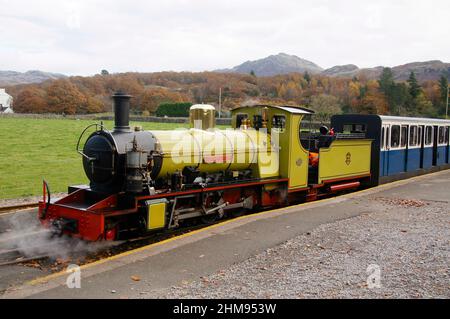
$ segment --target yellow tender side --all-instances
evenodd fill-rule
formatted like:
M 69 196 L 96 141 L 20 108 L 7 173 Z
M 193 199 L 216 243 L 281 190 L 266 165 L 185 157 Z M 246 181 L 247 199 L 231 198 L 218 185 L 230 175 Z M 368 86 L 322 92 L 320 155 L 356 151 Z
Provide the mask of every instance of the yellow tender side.
M 371 156 L 371 140 L 361 139 L 363 140 L 337 140 L 333 141 L 329 148 L 321 148 L 319 155 L 319 184 L 332 180 L 348 178 L 369 174 L 370 174 Z

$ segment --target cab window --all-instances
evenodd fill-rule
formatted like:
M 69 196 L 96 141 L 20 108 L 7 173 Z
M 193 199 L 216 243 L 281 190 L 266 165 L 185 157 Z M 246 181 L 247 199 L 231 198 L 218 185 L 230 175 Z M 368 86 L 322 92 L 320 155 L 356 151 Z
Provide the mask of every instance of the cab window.
M 277 129 L 281 131 L 282 131 L 285 129 L 286 125 L 286 119 L 284 115 L 274 115 L 272 119 L 272 129 Z
M 344 124 L 343 129 L 343 133 L 347 134 L 356 133 L 363 133 L 367 132 L 367 128 L 365 124 Z
M 382 127 L 381 138 L 381 149 L 384 149 L 385 145 L 385 129 L 386 128 Z
M 240 113 L 242 114 L 237 114 L 236 117 L 236 128 L 240 128 L 242 124 L 242 122 L 243 120 L 248 118 L 248 115 L 246 114 L 244 114 Z
M 398 125 L 393 125 L 391 128 L 391 142 L 390 144 L 392 148 L 396 148 L 399 147 L 400 143 L 400 126 Z

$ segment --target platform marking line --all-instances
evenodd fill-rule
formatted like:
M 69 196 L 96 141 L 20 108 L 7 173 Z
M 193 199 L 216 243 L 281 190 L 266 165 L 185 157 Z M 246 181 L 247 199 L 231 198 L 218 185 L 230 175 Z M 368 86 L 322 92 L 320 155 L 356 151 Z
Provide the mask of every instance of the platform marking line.
M 303 208 L 340 199 L 347 199 L 356 195 L 361 195 L 367 193 L 375 193 L 398 186 L 401 186 L 409 183 L 446 172 L 449 170 L 445 170 L 427 174 L 426 174 L 377 186 L 371 188 L 350 193 L 336 197 L 328 198 L 316 201 L 298 204 L 261 212 L 238 217 L 196 230 L 155 243 L 144 246 L 96 261 L 79 266 L 81 270 L 93 267 L 111 261 L 150 249 L 177 240 L 194 235 L 198 233 L 217 228 L 236 221 L 258 217 L 266 215 L 270 215 L 280 211 L 288 209 Z M 65 270 L 31 280 L 25 283 L 25 285 L 36 285 L 40 283 L 46 283 L 50 280 L 63 276 L 67 274 Z

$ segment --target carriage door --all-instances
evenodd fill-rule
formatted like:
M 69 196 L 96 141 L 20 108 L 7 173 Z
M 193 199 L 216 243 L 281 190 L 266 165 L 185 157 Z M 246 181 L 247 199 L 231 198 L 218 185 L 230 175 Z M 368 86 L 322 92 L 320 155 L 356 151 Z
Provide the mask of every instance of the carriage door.
M 435 166 L 437 165 L 438 161 L 438 126 L 433 126 L 433 160 L 432 165 Z
M 448 125 L 445 129 L 445 143 L 447 147 L 446 156 L 446 162 L 447 164 L 450 163 L 450 128 Z
M 381 148 L 380 159 L 381 165 L 380 170 L 381 176 L 387 176 L 388 174 L 389 157 L 390 141 L 390 126 L 388 125 L 383 125 L 382 128 L 382 135 Z
M 424 126 L 422 125 L 421 124 L 418 128 L 418 144 L 420 152 L 419 157 L 420 155 L 420 168 L 423 168 L 424 166 Z

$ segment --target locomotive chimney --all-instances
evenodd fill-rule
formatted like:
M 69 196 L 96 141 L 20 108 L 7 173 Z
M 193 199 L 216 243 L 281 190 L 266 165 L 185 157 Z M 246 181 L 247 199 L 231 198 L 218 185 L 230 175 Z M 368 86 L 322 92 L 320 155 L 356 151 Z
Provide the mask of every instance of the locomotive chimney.
M 126 132 L 130 130 L 129 124 L 129 120 L 130 100 L 131 96 L 121 91 L 118 91 L 112 96 L 113 100 L 114 121 L 115 121 L 114 131 L 119 131 Z

